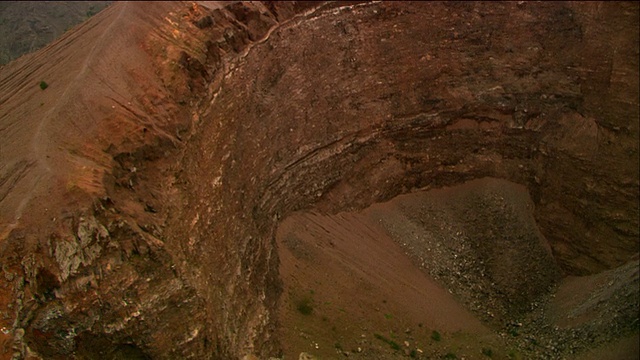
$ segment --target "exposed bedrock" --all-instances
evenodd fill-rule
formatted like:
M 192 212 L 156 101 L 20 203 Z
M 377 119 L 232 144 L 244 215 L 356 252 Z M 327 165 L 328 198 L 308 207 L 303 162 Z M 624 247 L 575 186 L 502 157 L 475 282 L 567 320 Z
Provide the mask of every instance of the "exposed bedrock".
M 277 297 L 276 261 L 272 236 L 279 219 L 296 210 L 311 208 L 330 213 L 364 207 L 416 189 L 450 185 L 485 176 L 503 178 L 527 186 L 535 202 L 535 216 L 561 268 L 568 274 L 588 274 L 621 265 L 636 253 L 638 241 L 637 81 L 633 64 L 637 62 L 637 44 L 612 32 L 601 33 L 596 28 L 607 27 L 607 9 L 557 5 L 534 6 L 465 4 L 371 4 L 314 13 L 303 21 L 282 25 L 263 43 L 253 46 L 244 58 L 237 60 L 187 148 L 178 180 L 183 202 L 175 222 L 176 239 L 189 232 L 189 241 L 183 243 L 185 270 L 217 294 L 217 313 L 228 314 L 225 341 L 236 346 L 253 335 L 237 330 L 270 332 L 269 310 Z
M 278 295 L 273 237 L 278 220 L 295 210 L 312 208 L 328 213 L 365 207 L 415 189 L 439 187 L 489 175 L 525 185 L 534 199 L 536 219 L 562 269 L 568 274 L 588 274 L 621 265 L 637 252 L 638 236 L 638 130 L 636 46 L 627 36 L 597 30 L 607 26 L 608 7 L 558 5 L 406 4 L 367 4 L 315 13 L 300 21 L 283 25 L 236 62 L 189 143 L 177 179 L 183 201 L 172 225 L 175 243 L 187 232 L 190 239 L 182 241 L 185 271 L 211 292 L 228 331 L 223 342 L 237 346 L 260 330 L 264 339 L 272 323 L 268 312 Z

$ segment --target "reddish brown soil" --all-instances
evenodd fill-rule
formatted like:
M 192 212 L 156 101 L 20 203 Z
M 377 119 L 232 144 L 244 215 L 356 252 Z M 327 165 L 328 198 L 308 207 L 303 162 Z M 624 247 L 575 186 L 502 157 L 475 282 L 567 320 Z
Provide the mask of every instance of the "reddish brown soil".
M 446 214 L 429 226 L 409 220 L 410 216 L 400 209 L 412 206 L 434 204 L 446 199 L 452 205 L 467 206 L 468 202 L 451 200 L 466 192 L 478 195 L 490 187 L 492 181 L 488 180 L 449 190 L 407 195 L 386 204 L 377 204 L 361 213 L 340 213 L 336 215 L 298 214 L 289 217 L 280 225 L 277 236 L 281 262 L 280 271 L 284 284 L 284 295 L 281 307 L 281 319 L 286 357 L 294 357 L 303 350 L 323 358 L 333 357 L 347 351 L 357 358 L 387 358 L 395 356 L 388 345 L 374 336 L 381 335 L 402 345 L 403 349 L 419 358 L 445 355 L 449 350 L 466 357 L 480 354 L 482 345 L 499 342 L 499 337 L 494 334 L 461 304 L 462 293 L 454 295 L 440 284 L 429 275 L 430 270 L 455 272 L 450 255 L 464 257 L 455 244 L 455 233 L 448 235 L 448 230 L 471 219 L 462 219 Z M 443 343 L 431 339 L 432 331 L 439 331 L 447 340 Z M 298 307 L 308 301 L 313 310 L 312 314 L 304 314 Z M 532 219 L 525 207 L 516 216 Z M 418 238 L 432 244 L 419 246 L 414 240 Z M 517 204 L 521 199 L 505 199 L 508 204 Z M 427 259 L 419 257 L 425 256 L 420 249 L 428 247 Z M 520 254 L 518 261 L 534 261 L 526 258 Z M 461 292 L 474 292 L 472 288 L 458 289 Z M 409 233 L 399 234 L 398 229 L 406 229 Z M 447 237 L 442 244 L 437 237 Z M 405 351 L 397 351 L 398 355 L 403 356 Z M 509 235 L 498 232 L 497 237 Z M 466 347 L 455 343 L 466 342 Z
M 553 347 L 561 346 L 579 358 L 596 358 L 608 349 L 606 332 L 617 327 L 633 326 L 638 303 L 638 261 L 615 270 L 587 277 L 569 277 L 560 282 L 549 299 L 547 290 L 556 284 L 558 274 L 546 240 L 539 231 L 533 215 L 533 204 L 524 187 L 501 180 L 488 178 L 472 181 L 456 187 L 416 192 L 398 197 L 387 203 L 373 205 L 363 211 L 323 215 L 315 213 L 295 213 L 282 222 L 277 233 L 280 263 L 280 276 L 284 283 L 284 293 L 280 306 L 280 330 L 286 358 L 296 358 L 301 351 L 322 358 L 338 358 L 344 356 L 366 359 L 402 358 L 409 355 L 415 358 L 440 358 L 450 353 L 462 358 L 481 359 L 489 348 L 493 358 L 537 358 L 558 356 Z M 637 354 L 637 333 L 630 338 L 623 336 L 610 358 L 631 358 Z M 433 330 L 443 335 L 441 341 L 432 340 Z M 532 347 L 518 341 L 522 337 L 536 344 Z M 379 336 L 400 345 L 396 350 Z M 592 348 L 594 344 L 602 344 L 602 350 Z
M 367 215 L 342 213 L 332 216 L 309 214 L 293 215 L 283 222 L 278 231 L 281 264 L 280 270 L 284 285 L 281 326 L 285 357 L 294 358 L 303 350 L 323 358 L 336 357 L 336 346 L 345 351 L 360 353 L 362 358 L 372 358 L 376 352 L 386 353 L 378 348 L 374 334 L 383 335 L 401 344 L 408 340 L 411 349 L 427 349 L 430 344 L 429 337 L 434 329 L 447 334 L 458 331 L 490 337 L 490 331 L 456 301 L 453 296 L 419 269 L 381 226 Z M 306 314 L 298 308 L 308 302 L 313 313 Z
M 467 358 L 480 358 L 483 348 L 492 348 L 496 356 L 507 356 L 508 348 L 497 334 L 491 332 L 490 326 L 519 316 L 515 308 L 508 314 L 504 303 L 515 303 L 532 288 L 543 289 L 553 284 L 554 276 L 545 275 L 546 268 L 553 269 L 555 265 L 550 259 L 548 246 L 537 230 L 530 200 L 524 188 L 496 179 L 483 179 L 453 188 L 414 193 L 399 197 L 388 203 L 375 205 L 359 213 L 340 213 L 336 215 L 298 214 L 289 217 L 280 225 L 277 236 L 281 262 L 280 271 L 284 284 L 281 320 L 286 357 L 296 357 L 302 350 L 325 359 L 347 351 L 357 358 L 389 358 L 413 353 L 416 358 L 439 357 L 451 352 Z M 389 345 L 376 338 L 376 333 L 403 345 L 399 351 L 390 350 Z M 430 338 L 433 331 L 438 331 L 447 340 L 441 343 Z M 308 302 L 314 310 L 308 315 L 298 307 Z M 483 230 L 495 231 L 489 238 L 483 235 Z M 527 294 L 525 302 L 536 298 L 535 294 Z M 494 244 L 492 239 L 499 239 L 503 244 Z M 484 326 L 477 319 L 487 319 Z
M 121 266 L 121 249 L 130 255 L 132 250 L 145 252 L 148 245 L 138 244 L 130 232 L 125 235 L 127 245 L 106 258 L 89 266 L 96 257 L 82 249 L 63 255 L 60 242 L 75 245 L 82 217 L 87 218 L 101 198 L 111 204 L 110 196 L 116 198 L 113 177 L 136 172 L 126 164 L 126 154 L 143 148 L 142 156 L 149 159 L 173 151 L 180 128 L 186 127 L 179 119 L 190 121 L 190 112 L 179 105 L 188 90 L 168 92 L 167 87 L 180 82 L 162 77 L 158 61 L 150 55 L 158 46 L 171 53 L 181 40 L 169 21 L 178 21 L 179 15 L 173 12 L 186 9 L 182 3 L 137 4 L 120 3 L 105 10 L 38 52 L 24 56 L 2 68 L 0 75 L 0 164 L 0 234 L 5 282 L 0 298 L 2 309 L 1 327 L 11 331 L 2 335 L 2 356 L 10 357 L 14 351 L 25 352 L 22 337 L 26 321 L 23 308 L 37 307 L 68 275 L 61 275 L 71 270 L 75 282 L 55 295 L 60 298 L 80 300 L 69 306 L 84 314 L 104 307 L 103 296 L 121 304 L 119 297 L 107 294 L 113 291 L 122 292 L 127 286 L 138 287 L 152 276 L 131 275 L 141 269 L 131 264 Z M 124 224 L 123 218 L 134 217 L 149 226 L 154 222 L 138 201 L 122 199 L 115 223 Z M 31 348 L 46 357 L 65 356 L 56 350 L 42 350 L 36 343 L 47 343 L 48 331 L 28 335 Z M 87 289 L 98 285 L 98 278 L 108 277 L 114 270 L 113 285 L 107 285 L 108 281 L 100 281 L 101 296 Z M 70 332 L 69 318 L 56 326 Z M 115 310 L 115 321 L 126 320 L 121 310 Z M 139 180 L 127 177 L 119 181 L 132 185 Z M 136 198 L 147 197 L 151 188 L 145 188 Z M 162 144 L 166 150 L 144 150 Z M 36 278 L 52 278 L 43 286 Z M 41 80 L 49 86 L 43 91 L 39 86 Z M 171 37 L 175 43 L 159 45 Z M 103 255 L 109 252 L 106 248 L 96 250 Z M 80 274 L 73 264 L 82 263 Z M 104 318 L 99 312 L 88 317 Z M 153 171 L 161 171 L 163 165 L 159 164 Z M 141 177 L 159 178 L 149 173 Z M 53 349 L 62 346 L 51 341 Z M 137 224 L 132 232 L 141 232 Z M 98 248 L 107 245 L 98 241 Z M 49 294 L 41 298 L 43 290 Z

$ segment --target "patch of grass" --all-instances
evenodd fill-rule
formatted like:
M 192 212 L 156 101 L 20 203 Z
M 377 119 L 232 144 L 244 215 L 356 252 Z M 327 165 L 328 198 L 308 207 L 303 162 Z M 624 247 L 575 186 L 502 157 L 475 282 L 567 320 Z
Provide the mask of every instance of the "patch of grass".
M 441 341 L 442 338 L 440 333 L 438 331 L 434 330 L 433 330 L 431 335 L 431 339 L 438 342 Z
M 491 358 L 493 354 L 492 349 L 488 348 L 482 348 L 482 354 L 486 356 Z
M 97 13 L 98 12 L 95 8 L 94 6 L 90 6 L 88 10 L 86 12 L 86 16 L 87 18 L 91 17 Z
M 45 90 L 49 86 L 45 81 L 41 81 L 39 84 L 39 87 L 42 89 L 40 90 Z
M 392 319 L 393 317 L 393 315 L 388 313 L 385 313 L 384 316 L 386 319 Z
M 446 353 L 448 354 L 445 354 L 443 358 L 446 359 L 457 359 L 457 357 L 454 353 L 450 352 Z
M 343 351 L 343 349 L 342 345 L 338 342 L 337 341 L 334 345 L 335 348 L 340 351 Z
M 520 354 L 515 350 L 511 350 L 508 354 L 508 358 L 510 359 L 517 360 L 521 360 L 522 358 Z
M 409 352 L 411 353 L 409 354 L 411 358 L 417 358 L 418 352 L 417 354 L 417 350 L 413 349 Z
M 302 299 L 300 299 L 296 304 L 297 311 L 304 315 L 311 315 L 313 312 L 313 308 L 311 299 L 306 297 Z
M 374 333 L 374 337 L 377 339 L 382 341 L 389 345 L 392 349 L 397 351 L 401 349 L 400 345 L 394 341 L 387 338 L 382 335 L 378 334 L 379 333 Z

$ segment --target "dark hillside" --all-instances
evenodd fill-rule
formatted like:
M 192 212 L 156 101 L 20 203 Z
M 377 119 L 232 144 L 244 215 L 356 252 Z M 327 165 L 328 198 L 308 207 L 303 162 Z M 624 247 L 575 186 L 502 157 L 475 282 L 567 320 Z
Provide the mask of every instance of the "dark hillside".
M 94 15 L 106 7 L 112 1 L 1 1 L 0 6 L 0 65 L 3 65 L 25 54 L 41 48 L 55 39 L 74 26 Z

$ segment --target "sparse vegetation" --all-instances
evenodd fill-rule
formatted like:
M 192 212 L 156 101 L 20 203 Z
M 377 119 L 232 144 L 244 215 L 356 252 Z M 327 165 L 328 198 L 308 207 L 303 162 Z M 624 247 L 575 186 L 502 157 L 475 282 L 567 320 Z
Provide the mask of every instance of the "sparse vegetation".
M 396 342 L 392 340 L 387 338 L 384 336 L 377 333 L 374 333 L 374 337 L 377 339 L 382 341 L 389 345 L 392 349 L 397 351 L 401 349 L 400 345 Z
M 313 309 L 312 302 L 310 298 L 305 297 L 305 298 L 300 299 L 296 304 L 297 311 L 304 315 L 311 315 L 313 311 Z
M 438 342 L 441 341 L 442 338 L 440 333 L 438 331 L 434 330 L 431 335 L 431 339 Z
M 40 90 L 45 90 L 49 86 L 45 81 L 41 81 L 39 84 L 39 87 L 42 89 Z
M 488 348 L 482 348 L 482 354 L 486 356 L 491 358 L 493 354 L 492 349 Z
M 448 353 L 444 355 L 444 359 L 457 359 L 457 357 L 454 353 L 450 352 L 448 352 Z
M 518 360 L 522 359 L 521 358 L 520 354 L 516 351 L 515 350 L 511 350 L 508 354 L 509 359 Z
M 88 10 L 87 10 L 85 14 L 87 18 L 91 17 L 97 13 L 98 12 L 95 8 L 94 6 L 90 6 Z

